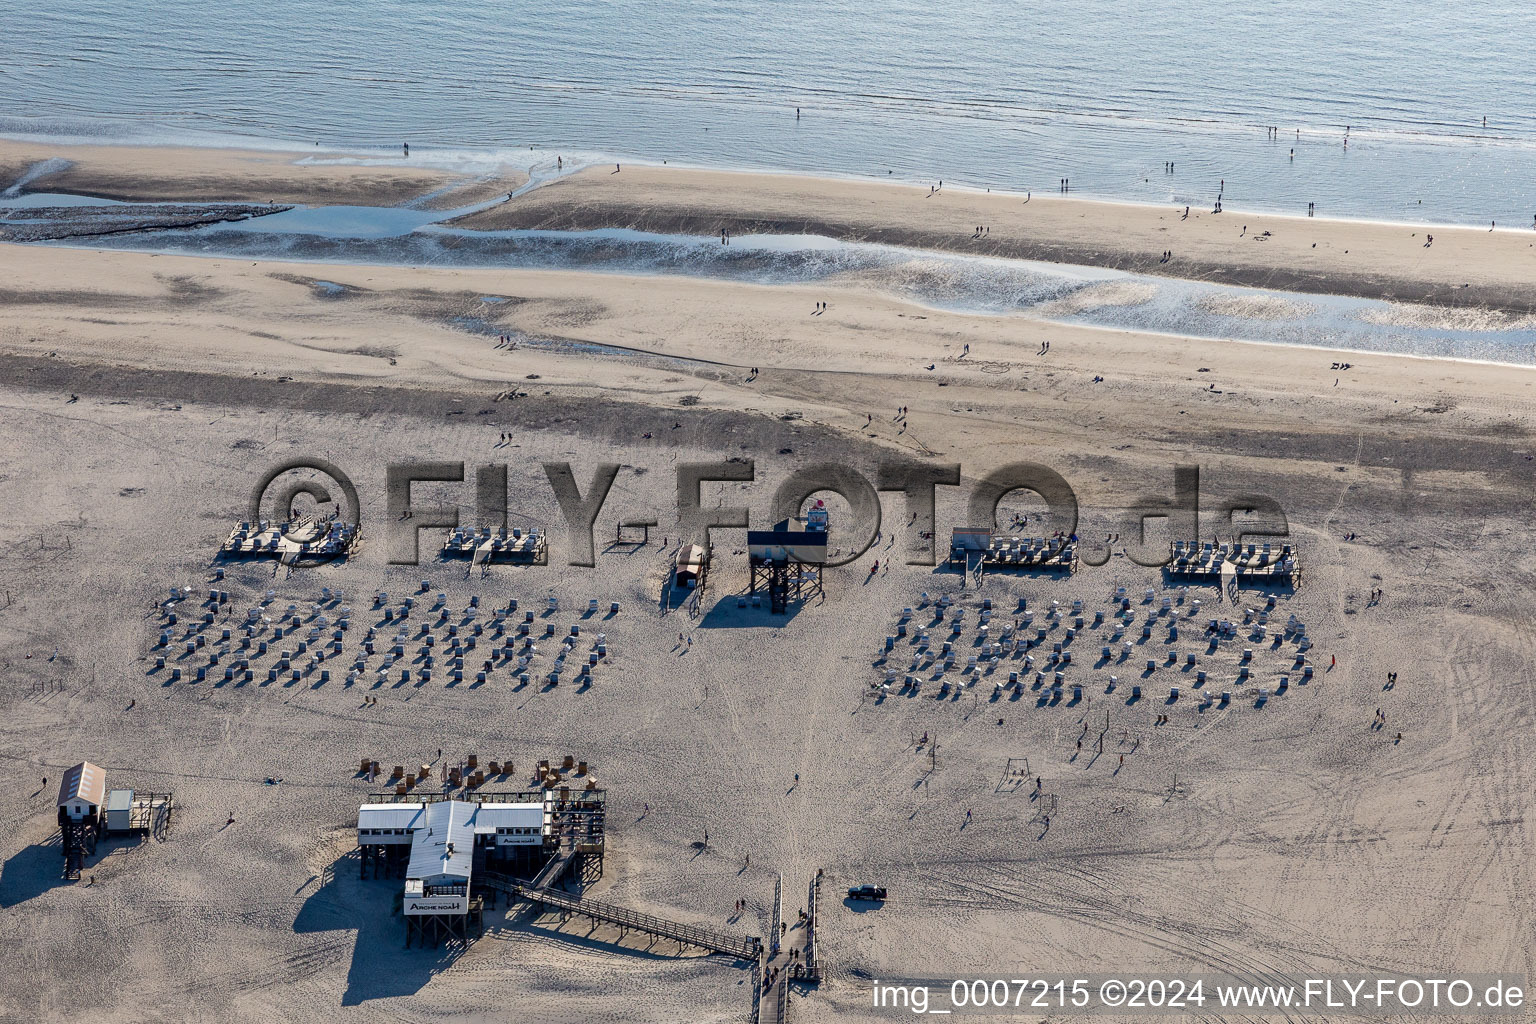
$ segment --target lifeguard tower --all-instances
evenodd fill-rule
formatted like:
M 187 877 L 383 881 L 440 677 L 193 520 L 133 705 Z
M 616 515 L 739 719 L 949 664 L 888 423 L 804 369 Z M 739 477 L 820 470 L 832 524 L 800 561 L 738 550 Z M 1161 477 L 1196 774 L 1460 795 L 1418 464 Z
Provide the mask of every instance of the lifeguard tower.
M 750 592 L 755 595 L 761 585 L 768 591 L 772 613 L 786 613 L 789 600 L 803 601 L 814 595 L 824 595 L 823 568 L 827 560 L 828 514 L 824 501 L 818 500 L 804 518 L 805 531 L 790 530 L 790 520 L 784 520 L 768 531 L 749 531 L 747 538 L 749 554 Z

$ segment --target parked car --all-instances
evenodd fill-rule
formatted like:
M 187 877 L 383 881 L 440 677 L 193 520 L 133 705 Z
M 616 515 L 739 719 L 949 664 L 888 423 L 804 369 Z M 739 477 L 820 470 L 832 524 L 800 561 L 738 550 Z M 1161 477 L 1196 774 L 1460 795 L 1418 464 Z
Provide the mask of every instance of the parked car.
M 887 898 L 887 890 L 883 887 L 867 884 L 849 888 L 847 892 L 848 898 L 856 900 L 883 901 Z

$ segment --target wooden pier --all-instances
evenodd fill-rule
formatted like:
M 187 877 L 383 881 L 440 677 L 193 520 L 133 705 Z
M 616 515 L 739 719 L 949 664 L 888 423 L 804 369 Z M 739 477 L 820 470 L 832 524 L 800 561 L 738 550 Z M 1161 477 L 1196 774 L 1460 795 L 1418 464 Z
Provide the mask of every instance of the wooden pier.
M 634 930 L 744 960 L 756 960 L 761 950 L 761 940 L 754 936 L 740 936 L 675 922 L 573 894 L 544 885 L 526 882 L 493 872 L 483 872 L 477 882 L 514 898 L 530 900 L 567 915 L 580 915 L 595 921 L 616 925 L 623 931 Z M 557 858 L 549 863 L 539 877 L 560 876 L 569 866 L 569 861 Z

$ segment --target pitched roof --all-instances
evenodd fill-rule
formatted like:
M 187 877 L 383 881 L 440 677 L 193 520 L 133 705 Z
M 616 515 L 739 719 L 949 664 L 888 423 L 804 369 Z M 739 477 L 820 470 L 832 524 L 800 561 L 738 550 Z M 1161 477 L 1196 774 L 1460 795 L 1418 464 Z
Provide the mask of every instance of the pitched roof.
M 359 810 L 358 828 L 396 828 L 413 830 L 424 823 L 423 803 L 411 803 L 363 804 Z
M 414 830 L 406 878 L 430 881 L 446 877 L 469 880 L 472 869 L 474 831 L 470 821 L 476 809 L 472 803 L 451 800 L 431 803 L 427 806 L 424 827 L 420 822 Z M 447 850 L 450 843 L 453 847 L 452 853 Z
M 469 820 L 476 834 L 493 834 L 498 827 L 523 827 L 542 829 L 545 821 L 545 805 L 541 803 L 481 803 Z
M 106 791 L 105 770 L 88 762 L 82 762 L 66 770 L 61 781 L 57 804 L 61 805 L 78 797 L 98 806 L 102 805 Z

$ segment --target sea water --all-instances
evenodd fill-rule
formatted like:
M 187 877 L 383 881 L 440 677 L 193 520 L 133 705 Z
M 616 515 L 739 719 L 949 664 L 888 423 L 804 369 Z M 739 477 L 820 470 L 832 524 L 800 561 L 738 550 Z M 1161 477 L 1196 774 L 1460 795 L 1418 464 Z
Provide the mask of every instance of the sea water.
M 1057 191 L 1065 177 L 1076 195 L 1209 207 L 1220 193 L 1226 208 L 1302 213 L 1313 202 L 1319 215 L 1528 227 L 1536 223 L 1536 78 L 1529 71 L 1536 5 L 1432 0 L 1295 0 L 1146 0 L 1140 3 L 889 0 L 875 5 L 837 0 L 606 0 L 459 1 L 387 0 L 347 8 L 314 0 L 231 0 L 213 5 L 182 0 L 53 0 L 8 11 L 0 57 L 0 133 L 51 138 L 366 148 L 394 156 L 410 141 L 414 160 L 488 164 L 527 151 L 835 174 L 1041 192 Z

